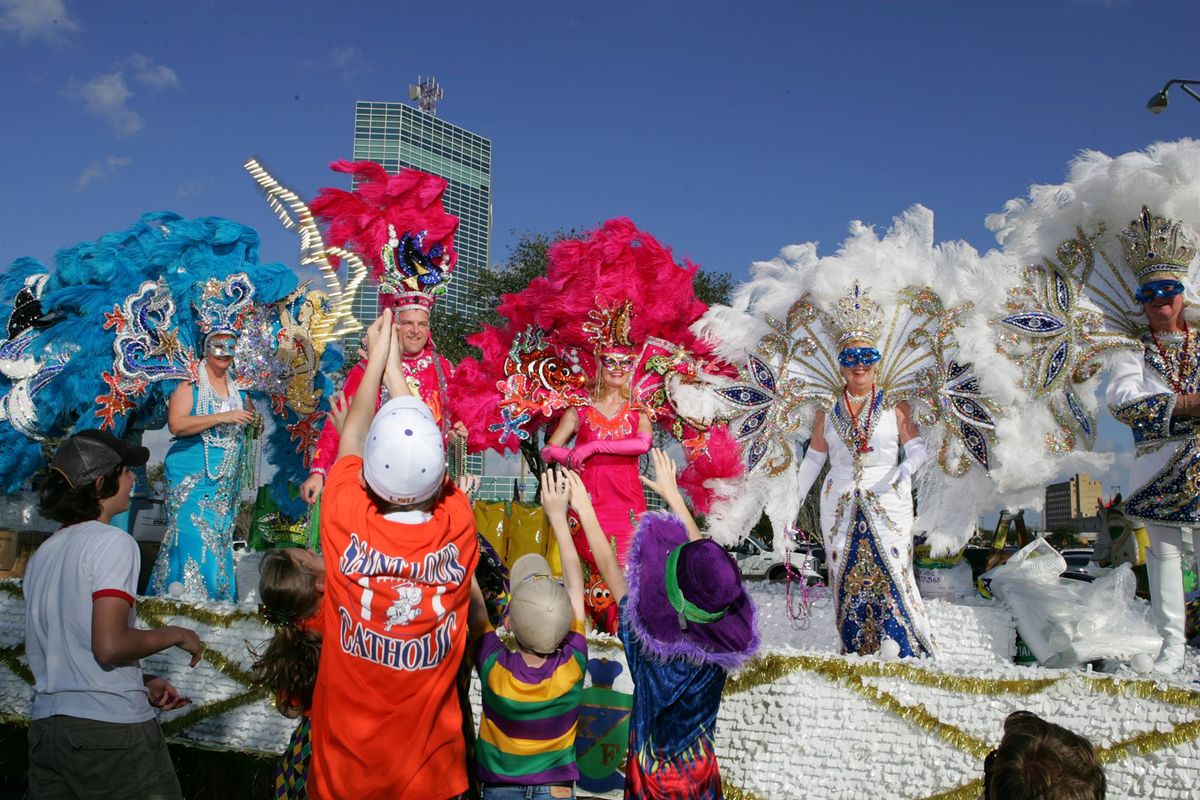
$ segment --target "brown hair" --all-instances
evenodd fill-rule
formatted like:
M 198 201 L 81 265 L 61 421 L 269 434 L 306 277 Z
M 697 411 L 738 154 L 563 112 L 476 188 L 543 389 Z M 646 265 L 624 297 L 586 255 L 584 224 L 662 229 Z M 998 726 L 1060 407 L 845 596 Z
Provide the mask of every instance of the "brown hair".
M 275 633 L 262 652 L 251 650 L 256 659 L 252 667 L 255 683 L 274 692 L 277 706 L 283 714 L 289 709 L 308 710 L 311 706 L 321 647 L 321 636 L 298 625 L 315 612 L 322 594 L 317 587 L 317 575 L 291 557 L 286 549 L 277 549 L 266 552 L 260 565 L 260 613 L 275 626 Z
M 1106 790 L 1106 778 L 1094 747 L 1087 739 L 1060 726 L 1046 721 L 1029 711 L 1017 711 L 1007 716 L 1004 726 L 1004 735 L 998 748 L 990 754 L 985 764 L 985 798 L 997 800 L 1103 800 Z
M 365 488 L 369 498 L 380 515 L 390 513 L 412 511 L 421 511 L 430 512 L 439 502 L 446 490 L 445 482 L 431 497 L 413 503 L 403 504 L 391 503 L 380 496 L 364 481 Z
M 73 488 L 62 472 L 52 469 L 38 477 L 35 481 L 39 496 L 39 514 L 66 526 L 99 518 L 102 512 L 101 501 L 115 495 L 120 487 L 120 479 L 124 466 L 118 466 L 101 478 L 99 488 L 94 480 Z

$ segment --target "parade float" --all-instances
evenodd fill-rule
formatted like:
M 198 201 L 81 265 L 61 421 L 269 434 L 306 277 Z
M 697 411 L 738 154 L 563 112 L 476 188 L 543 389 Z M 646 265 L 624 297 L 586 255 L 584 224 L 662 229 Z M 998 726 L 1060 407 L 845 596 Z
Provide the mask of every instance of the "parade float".
M 486 330 L 476 342 L 489 356 L 464 372 L 471 402 L 463 409 L 475 446 L 523 448 L 570 409 L 586 407 L 601 355 L 630 357 L 634 401 L 664 435 L 679 440 L 687 466 L 680 480 L 715 537 L 731 547 L 765 513 L 791 580 L 752 585 L 763 648 L 726 682 L 715 736 L 726 796 L 735 800 L 802 797 L 974 798 L 980 794 L 984 758 L 998 744 L 1007 713 L 1023 708 L 1085 735 L 1097 746 L 1113 796 L 1190 797 L 1200 761 L 1200 691 L 1192 680 L 1200 667 L 1192 651 L 1179 672 L 1152 674 L 1129 646 L 1061 668 L 1016 663 L 1019 621 L 1008 604 L 965 590 L 922 599 L 933 658 L 902 658 L 890 637 L 876 635 L 867 654 L 845 654 L 839 576 L 809 586 L 793 525 L 802 499 L 793 490 L 816 411 L 836 408 L 835 329 L 826 324 L 857 282 L 878 307 L 881 387 L 914 407 L 930 458 L 912 478 L 923 505 L 914 524 L 935 556 L 960 551 L 982 509 L 1011 497 L 1028 500 L 1058 471 L 1094 463 L 1097 357 L 1129 345 L 1104 324 L 1082 288 L 1087 279 L 1061 260 L 1029 278 L 1030 238 L 1005 234 L 1025 251 L 979 255 L 961 243 L 934 245 L 931 212 L 915 206 L 882 235 L 858 225 L 836 256 L 818 257 L 815 244 L 785 248 L 776 260 L 760 264 L 728 308 L 660 307 L 649 301 L 665 284 L 663 275 L 691 277 L 658 243 L 622 219 L 560 253 L 574 267 L 575 296 L 554 303 L 564 285 L 550 277 L 504 307 L 509 325 Z M 252 166 L 281 220 L 299 229 L 305 263 L 328 267 L 329 295 L 311 296 L 276 270 L 258 271 L 252 237 L 235 224 L 150 216 L 128 231 L 66 254 L 55 272 L 21 261 L 4 276 L 13 314 L 1 353 L 4 476 L 17 482 L 39 462 L 44 441 L 98 423 L 126 435 L 160 426 L 166 392 L 196 358 L 185 331 L 191 288 L 243 270 L 255 279 L 258 335 L 246 337 L 247 359 L 259 366 L 248 385 L 279 418 L 269 452 L 296 457 L 276 474 L 281 506 L 315 438 L 317 392 L 328 390 L 323 344 L 335 336 L 364 268 L 351 252 L 327 248 L 303 202 Z M 137 599 L 139 624 L 193 627 L 206 645 L 203 660 L 190 670 L 181 651 L 143 659 L 145 669 L 169 679 L 192 704 L 160 716 L 167 739 L 179 746 L 269 758 L 284 751 L 295 724 L 251 678 L 251 663 L 273 630 L 258 613 L 256 553 L 241 552 L 236 558 L 237 605 L 162 596 Z M 577 738 L 581 796 L 621 797 L 632 686 L 619 640 L 594 632 Z M 33 677 L 23 657 L 24 603 L 19 579 L 0 582 L 0 719 L 18 730 L 29 718 Z M 481 532 L 506 565 L 528 551 L 555 558 L 537 506 L 479 503 L 475 513 Z M 185 233 L 188 242 L 233 259 L 211 276 L 185 254 L 166 265 L 157 256 Z M 1046 643 L 1088 652 L 1072 634 L 1097 634 L 1091 619 L 1075 609 Z M 135 267 L 119 279 L 91 268 L 98 252 Z M 616 251 L 621 262 L 590 275 L 580 266 L 596 243 L 599 262 Z M 1118 600 L 1144 612 L 1118 567 L 1111 580 Z M 1165 209 L 1194 227 L 1200 213 L 1183 203 Z M 1181 143 L 1183 161 L 1200 164 L 1195 144 Z M 74 326 L 39 326 L 58 312 Z M 337 277 L 331 258 L 349 264 Z M 478 719 L 479 688 L 470 690 Z

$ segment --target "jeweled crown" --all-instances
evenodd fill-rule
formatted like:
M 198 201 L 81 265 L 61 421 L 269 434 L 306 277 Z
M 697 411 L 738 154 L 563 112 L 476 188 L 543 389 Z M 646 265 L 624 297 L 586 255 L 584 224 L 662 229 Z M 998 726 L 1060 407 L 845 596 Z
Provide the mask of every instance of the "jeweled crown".
M 1166 273 L 1181 276 L 1186 275 L 1197 250 L 1181 230 L 1179 222 L 1152 215 L 1148 207 L 1143 206 L 1139 217 L 1131 222 L 1119 236 L 1124 253 L 1125 262 L 1134 275 L 1138 283 L 1143 283 L 1154 273 Z
M 451 258 L 439 242 L 427 250 L 424 246 L 426 231 L 414 233 L 406 232 L 399 237 L 394 226 L 388 225 L 389 240 L 382 250 L 381 255 L 384 268 L 380 277 L 379 288 L 380 295 L 391 295 L 396 298 L 393 307 L 398 310 L 413 308 L 431 309 L 437 296 L 445 293 L 451 277 Z
M 882 308 L 868 295 L 867 291 L 856 282 L 848 295 L 838 300 L 830 319 L 832 330 L 839 348 L 854 340 L 877 341 L 883 322 Z
M 589 321 L 583 324 L 582 329 L 591 341 L 595 350 L 601 352 L 622 348 L 632 348 L 633 344 L 630 338 L 631 320 L 633 311 L 630 299 L 609 306 L 599 305 L 589 313 Z
M 204 337 L 213 334 L 228 334 L 236 336 L 240 334 L 254 301 L 254 287 L 246 273 L 240 272 L 229 276 L 223 280 L 210 277 L 204 284 L 199 303 L 193 304 L 197 312 L 198 325 Z

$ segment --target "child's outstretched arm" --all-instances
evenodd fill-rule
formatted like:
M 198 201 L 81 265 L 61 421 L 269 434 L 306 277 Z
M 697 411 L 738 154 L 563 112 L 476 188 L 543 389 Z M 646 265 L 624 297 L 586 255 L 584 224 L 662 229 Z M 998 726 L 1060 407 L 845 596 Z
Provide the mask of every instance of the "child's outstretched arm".
M 381 380 L 387 360 L 391 342 L 392 313 L 390 308 L 385 310 L 371 326 L 366 333 L 368 358 L 362 380 L 353 398 L 342 428 L 338 454 L 339 458 L 348 455 L 362 455 L 365 440 L 375 413 Z
M 577 473 L 569 471 L 566 474 L 570 483 L 570 504 L 578 514 L 594 559 L 604 580 L 612 593 L 613 599 L 618 604 L 627 592 L 627 583 L 618 563 L 615 554 L 605 537 L 584 484 Z
M 639 477 L 643 484 L 661 496 L 671 511 L 682 520 L 687 530 L 689 539 L 694 541 L 700 539 L 702 535 L 679 490 L 676 479 L 675 464 L 665 451 L 659 448 L 651 450 L 651 459 L 654 471 L 653 480 L 644 476 Z
M 471 596 L 469 610 L 469 636 L 472 641 L 478 637 L 491 623 L 487 611 L 486 602 L 481 589 L 474 575 L 471 576 Z
M 571 485 L 565 473 L 555 469 L 548 469 L 541 474 L 541 496 L 542 504 L 557 541 L 566 590 L 570 598 L 575 619 L 580 620 L 585 619 L 583 574 L 580 558 L 571 537 L 567 517 L 567 510 L 571 492 Z

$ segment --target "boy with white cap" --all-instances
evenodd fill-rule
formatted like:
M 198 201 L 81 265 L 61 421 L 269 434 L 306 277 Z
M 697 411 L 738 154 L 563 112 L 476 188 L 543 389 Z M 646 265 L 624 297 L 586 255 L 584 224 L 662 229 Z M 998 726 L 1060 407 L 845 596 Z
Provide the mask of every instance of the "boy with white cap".
M 414 800 L 448 800 L 467 790 L 462 718 L 456 696 L 456 675 L 465 651 L 471 577 L 478 559 L 475 520 L 467 497 L 446 479 L 443 437 L 428 408 L 409 391 L 388 309 L 367 333 L 368 362 L 360 389 L 347 410 L 338 402 L 330 416 L 341 432 L 339 456 L 330 474 L 321 516 L 321 537 L 326 565 L 325 617 L 326 627 L 313 700 L 311 772 L 306 790 L 312 798 L 402 797 Z M 384 379 L 393 398 L 372 416 L 380 381 Z
M 510 573 L 511 594 L 504 625 L 513 635 L 516 651 L 509 651 L 490 625 L 479 584 L 472 582 L 471 614 L 472 653 L 482 684 L 482 715 L 475 753 L 478 775 L 483 784 L 483 800 L 538 797 L 572 798 L 579 774 L 574 753 L 578 710 L 587 663 L 582 566 L 570 535 L 566 514 L 570 493 L 569 479 L 563 472 L 547 470 L 542 476 L 542 504 L 558 543 L 565 586 L 555 579 L 545 558 L 535 554 L 524 555 L 514 563 Z

